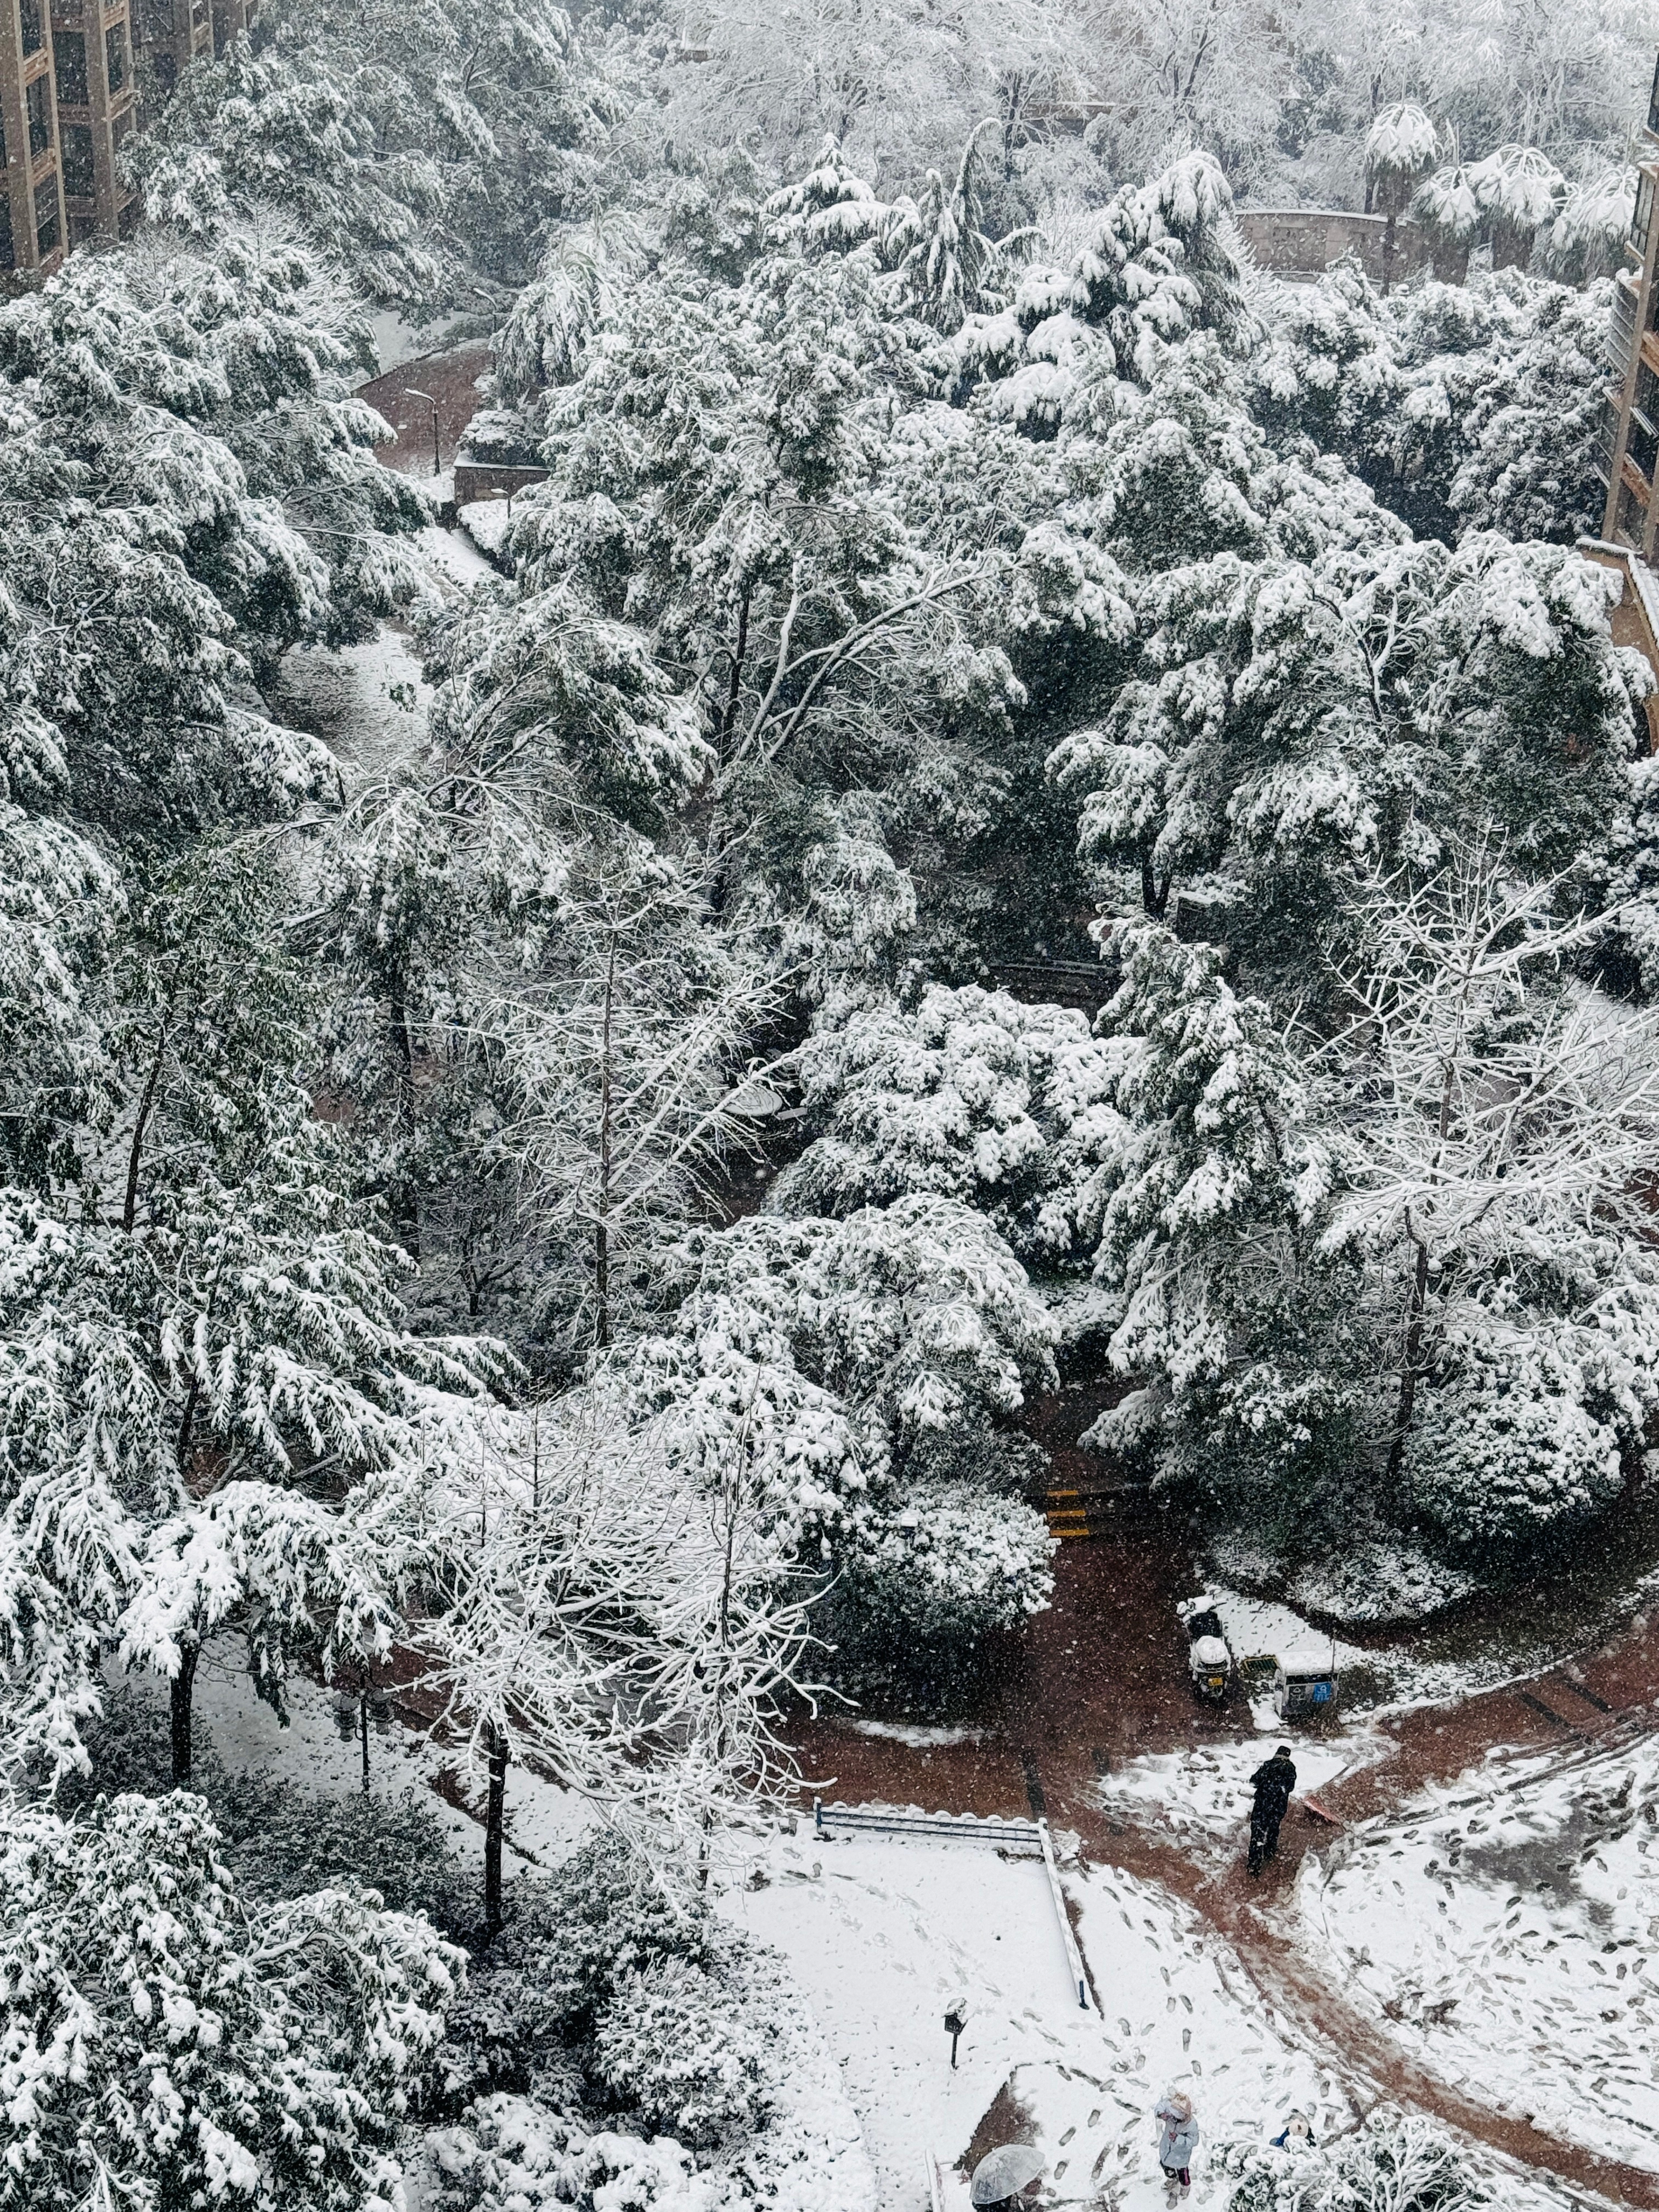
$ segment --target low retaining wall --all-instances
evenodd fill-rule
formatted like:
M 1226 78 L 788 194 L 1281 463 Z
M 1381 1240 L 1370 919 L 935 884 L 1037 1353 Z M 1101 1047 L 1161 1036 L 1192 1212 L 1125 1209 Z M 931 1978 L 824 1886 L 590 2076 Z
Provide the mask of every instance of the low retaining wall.
M 497 496 L 510 497 L 547 479 L 548 471 L 539 465 L 483 462 L 463 453 L 457 456 L 454 466 L 454 500 L 458 508 Z
M 1258 265 L 1276 274 L 1314 277 L 1346 254 L 1352 253 L 1373 283 L 1397 283 L 1436 261 L 1435 240 L 1423 226 L 1403 220 L 1396 224 L 1391 269 L 1385 269 L 1386 218 L 1345 210 L 1244 209 L 1236 211 L 1238 226 Z M 1442 267 L 1438 273 L 1461 282 L 1464 270 Z

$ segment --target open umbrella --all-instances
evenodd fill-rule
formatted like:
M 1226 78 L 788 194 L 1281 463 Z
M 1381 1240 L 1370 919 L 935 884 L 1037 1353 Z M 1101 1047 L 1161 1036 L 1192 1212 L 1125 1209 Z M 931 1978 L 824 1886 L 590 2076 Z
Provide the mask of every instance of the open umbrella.
M 1015 2143 L 992 2151 L 975 2167 L 970 2184 L 970 2202 L 975 2207 L 996 2205 L 1022 2191 L 1042 2173 L 1044 2161 L 1038 2151 L 1028 2145 Z

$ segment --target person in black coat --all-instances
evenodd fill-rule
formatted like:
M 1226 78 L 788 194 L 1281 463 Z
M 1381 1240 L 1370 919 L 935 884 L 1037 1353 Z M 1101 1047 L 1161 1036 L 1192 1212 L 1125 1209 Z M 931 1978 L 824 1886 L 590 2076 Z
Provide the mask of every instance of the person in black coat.
M 1258 1768 L 1251 1778 L 1255 1794 L 1250 1825 L 1249 1872 L 1253 1876 L 1258 1876 L 1266 1860 L 1275 1853 L 1279 1826 L 1296 1784 L 1297 1773 L 1288 1746 L 1279 1745 L 1273 1757 Z

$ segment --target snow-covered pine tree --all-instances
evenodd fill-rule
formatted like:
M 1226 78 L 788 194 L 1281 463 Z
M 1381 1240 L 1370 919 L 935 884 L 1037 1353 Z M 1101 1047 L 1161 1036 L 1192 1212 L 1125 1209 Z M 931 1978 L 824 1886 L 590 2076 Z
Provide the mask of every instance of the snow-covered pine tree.
M 405 1266 L 354 1199 L 337 1138 L 310 1114 L 307 981 L 272 949 L 281 926 L 266 853 L 235 848 L 197 860 L 145 900 L 118 969 L 121 1010 L 107 1032 L 115 1119 L 100 1151 L 87 1146 L 78 1184 L 0 1191 L 0 1340 L 6 1449 L 0 1483 L 0 1632 L 9 1663 L 9 1714 L 21 1745 L 42 1749 L 58 1771 L 82 1762 L 80 1725 L 98 1707 L 102 1644 L 168 1676 L 173 1689 L 175 1771 L 189 1775 L 191 1682 L 202 1637 L 228 1619 L 246 1627 L 256 1686 L 277 1705 L 295 1640 L 382 1651 L 389 1640 L 431 1455 L 422 1431 L 422 1389 L 430 1385 L 477 1390 L 492 1357 L 483 1346 L 416 1340 L 405 1327 L 397 1293 Z
M 219 1838 L 203 1800 L 180 1792 L 161 1799 L 118 1795 L 71 1822 L 43 1808 L 9 1808 L 0 1821 L 0 1989 L 4 1991 L 3 2064 L 27 2093 L 8 2099 L 0 2122 L 0 2205 L 15 2212 L 79 2212 L 86 2206 L 246 2199 L 300 2212 L 359 2212 L 401 2202 L 400 2172 L 391 2150 L 400 2120 L 416 2100 L 443 2032 L 445 2006 L 463 1978 L 464 1954 L 441 1940 L 423 1917 L 383 1911 L 376 1897 L 329 1891 L 253 1911 L 238 1896 L 219 1856 Z

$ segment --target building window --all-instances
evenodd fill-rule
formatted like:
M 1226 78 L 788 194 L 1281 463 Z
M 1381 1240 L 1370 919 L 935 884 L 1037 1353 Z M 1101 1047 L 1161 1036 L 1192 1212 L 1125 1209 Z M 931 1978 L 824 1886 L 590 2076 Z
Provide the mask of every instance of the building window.
M 81 32 L 55 29 L 53 42 L 58 104 L 80 108 L 87 106 L 89 99 L 85 38 Z
M 64 193 L 71 198 L 91 198 L 95 195 L 93 131 L 87 125 L 65 123 L 62 134 L 62 172 Z
M 106 52 L 108 90 L 113 94 L 124 88 L 128 82 L 128 52 L 125 24 L 118 23 L 108 27 L 106 32 Z
M 1659 433 L 1652 422 L 1638 410 L 1633 409 L 1630 417 L 1626 442 L 1626 454 L 1650 485 L 1654 482 L 1656 458 L 1659 458 Z
M 43 74 L 33 81 L 27 88 L 27 105 L 30 153 L 37 156 L 47 151 L 53 143 L 51 79 Z
M 142 0 L 141 27 L 141 38 L 146 41 L 163 40 L 172 36 L 175 28 L 173 0 Z
M 17 265 L 13 229 L 9 194 L 0 191 L 0 264 L 10 270 Z
M 19 0 L 19 15 L 22 52 L 27 56 L 40 51 L 45 42 L 44 14 L 40 0 Z
M 58 180 L 54 174 L 37 188 L 34 196 L 37 253 L 43 260 L 58 247 L 59 240 L 59 201 Z
M 1656 65 L 1653 83 L 1650 92 L 1648 115 L 1648 129 L 1659 136 L 1659 65 Z
M 1656 180 L 1653 172 L 1644 169 L 1638 173 L 1638 181 L 1630 233 L 1630 242 L 1639 255 L 1644 255 L 1655 203 Z

